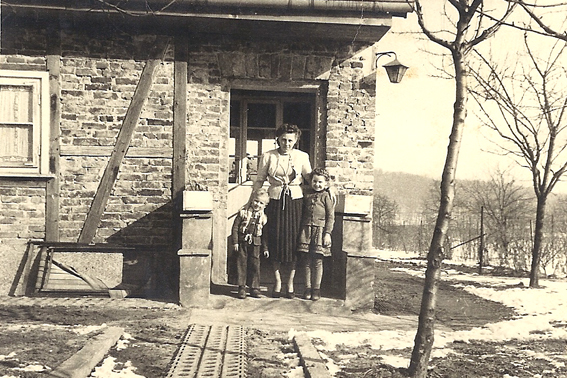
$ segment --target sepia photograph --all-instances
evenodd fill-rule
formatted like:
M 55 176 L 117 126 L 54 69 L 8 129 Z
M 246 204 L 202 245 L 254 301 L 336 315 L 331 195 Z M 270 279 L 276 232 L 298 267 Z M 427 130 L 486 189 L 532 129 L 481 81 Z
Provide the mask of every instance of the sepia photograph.
M 567 378 L 567 145 L 567 2 L 563 0 L 0 0 L 0 378 Z

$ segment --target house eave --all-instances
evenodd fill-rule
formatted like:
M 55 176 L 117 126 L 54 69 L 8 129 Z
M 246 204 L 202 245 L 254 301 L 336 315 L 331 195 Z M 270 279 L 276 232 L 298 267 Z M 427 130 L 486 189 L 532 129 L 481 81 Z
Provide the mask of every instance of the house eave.
M 146 28 L 163 33 L 173 34 L 186 31 L 192 34 L 219 34 L 237 36 L 247 38 L 279 38 L 299 40 L 303 39 L 320 40 L 343 40 L 373 43 L 380 40 L 385 33 L 391 28 L 392 14 L 384 12 L 355 12 L 337 9 L 333 11 L 322 9 L 285 9 L 274 6 L 269 8 L 230 8 L 228 0 L 208 0 L 206 4 L 217 1 L 223 3 L 215 7 L 195 5 L 184 10 L 161 7 L 159 12 L 150 12 L 136 9 L 131 4 L 128 10 L 122 9 L 93 7 L 91 3 L 35 0 L 21 0 L 14 4 L 2 2 L 2 13 L 4 18 L 9 13 L 17 17 L 50 22 L 50 20 L 66 18 L 79 25 L 83 22 L 96 23 L 112 21 L 124 25 L 131 25 L 137 28 Z M 198 4 L 198 2 L 190 0 L 183 0 L 182 3 Z M 256 3 L 265 2 L 269 0 L 251 0 Z M 137 3 L 137 0 L 125 4 Z

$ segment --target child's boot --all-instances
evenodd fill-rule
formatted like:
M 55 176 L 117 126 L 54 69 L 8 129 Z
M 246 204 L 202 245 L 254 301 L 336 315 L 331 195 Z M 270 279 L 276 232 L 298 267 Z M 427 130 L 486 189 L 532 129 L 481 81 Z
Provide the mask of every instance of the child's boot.
M 311 299 L 314 301 L 316 301 L 320 299 L 321 297 L 320 293 L 320 289 L 313 289 L 312 292 Z
M 238 289 L 238 298 L 241 299 L 245 299 L 246 297 L 246 291 L 245 286 L 239 286 Z
M 312 298 L 312 289 L 310 288 L 305 288 L 304 295 L 303 294 L 303 299 L 307 300 L 311 300 Z

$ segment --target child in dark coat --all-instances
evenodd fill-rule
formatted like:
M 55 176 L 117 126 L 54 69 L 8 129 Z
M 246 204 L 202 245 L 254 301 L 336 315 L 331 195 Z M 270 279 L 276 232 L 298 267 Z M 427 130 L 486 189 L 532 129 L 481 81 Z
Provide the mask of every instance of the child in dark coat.
M 302 217 L 298 251 L 303 262 L 305 275 L 305 290 L 304 299 L 311 299 L 315 301 L 320 299 L 320 287 L 322 279 L 323 269 L 323 258 L 331 255 L 331 234 L 334 224 L 334 200 L 329 190 L 330 175 L 324 168 L 317 168 L 312 171 L 310 179 L 310 189 L 305 191 L 303 202 L 303 213 Z
M 239 211 L 233 224 L 231 238 L 234 252 L 237 253 L 237 270 L 238 298 L 242 299 L 246 299 L 246 284 L 249 283 L 251 296 L 256 298 L 260 296 L 260 252 L 262 251 L 265 257 L 269 256 L 266 239 L 264 235 L 263 228 L 267 221 L 267 217 L 264 213 L 264 209 L 269 201 L 269 196 L 267 190 L 261 188 L 254 192 L 249 203 Z

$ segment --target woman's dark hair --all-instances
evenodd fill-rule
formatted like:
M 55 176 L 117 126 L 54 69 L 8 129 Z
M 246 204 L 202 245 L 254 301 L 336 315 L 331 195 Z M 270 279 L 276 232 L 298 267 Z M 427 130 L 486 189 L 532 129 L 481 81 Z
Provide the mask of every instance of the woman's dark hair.
M 287 133 L 291 133 L 296 134 L 297 138 L 297 140 L 299 140 L 301 135 L 301 131 L 296 124 L 291 124 L 285 123 L 281 125 L 281 126 L 277 128 L 276 133 L 276 138 L 280 137 L 282 135 Z

